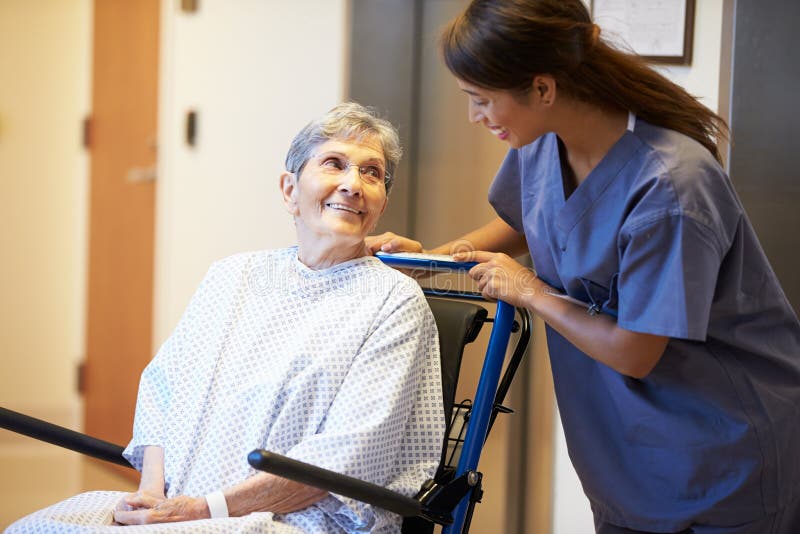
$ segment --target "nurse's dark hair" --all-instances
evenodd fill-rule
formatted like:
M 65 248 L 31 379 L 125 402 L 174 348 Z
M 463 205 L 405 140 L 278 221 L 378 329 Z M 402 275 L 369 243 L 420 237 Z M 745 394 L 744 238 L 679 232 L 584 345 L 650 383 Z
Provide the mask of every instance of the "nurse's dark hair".
M 402 155 L 402 150 L 397 129 L 387 120 L 380 117 L 375 109 L 353 102 L 345 102 L 337 105 L 322 116 L 308 123 L 294 138 L 286 155 L 285 164 L 287 170 L 299 176 L 318 146 L 331 139 L 360 141 L 368 138 L 377 140 L 382 148 L 386 167 L 385 187 L 387 194 L 391 191 L 395 171 Z
M 548 74 L 554 77 L 559 91 L 573 98 L 607 108 L 631 111 L 649 123 L 677 131 L 697 140 L 720 161 L 717 141 L 728 138 L 728 128 L 724 120 L 699 102 L 695 97 L 651 68 L 640 56 L 617 49 L 600 37 L 600 28 L 593 24 L 589 12 L 581 0 L 473 0 L 463 13 L 446 26 L 442 34 L 440 44 L 446 65 L 456 77 L 476 86 L 494 90 L 508 90 L 522 97 L 532 89 L 532 83 L 536 75 Z

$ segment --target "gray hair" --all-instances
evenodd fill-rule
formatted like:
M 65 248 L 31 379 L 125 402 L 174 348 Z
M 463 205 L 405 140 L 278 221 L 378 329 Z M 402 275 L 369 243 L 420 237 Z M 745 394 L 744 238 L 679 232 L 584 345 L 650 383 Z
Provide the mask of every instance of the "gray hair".
M 397 130 L 390 122 L 378 116 L 374 108 L 366 107 L 354 102 L 346 102 L 337 105 L 323 116 L 310 122 L 294 138 L 287 154 L 285 164 L 288 171 L 299 175 L 317 146 L 331 139 L 348 140 L 359 140 L 372 136 L 376 137 L 382 148 L 386 164 L 385 188 L 388 195 L 393 183 L 394 173 L 402 155 L 402 151 Z

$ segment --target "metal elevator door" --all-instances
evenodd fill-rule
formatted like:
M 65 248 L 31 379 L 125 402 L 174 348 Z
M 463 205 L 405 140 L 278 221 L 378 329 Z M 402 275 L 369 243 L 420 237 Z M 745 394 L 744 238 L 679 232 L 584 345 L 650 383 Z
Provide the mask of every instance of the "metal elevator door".
M 728 99 L 728 118 L 732 134 L 728 165 L 729 174 L 772 266 L 797 314 L 800 310 L 800 172 L 796 158 L 800 153 L 800 108 L 797 97 L 800 86 L 800 49 L 796 45 L 796 26 L 800 18 L 800 3 L 796 0 L 727 0 L 725 6 L 732 46 L 730 53 L 730 81 L 721 87 L 720 96 L 722 102 Z

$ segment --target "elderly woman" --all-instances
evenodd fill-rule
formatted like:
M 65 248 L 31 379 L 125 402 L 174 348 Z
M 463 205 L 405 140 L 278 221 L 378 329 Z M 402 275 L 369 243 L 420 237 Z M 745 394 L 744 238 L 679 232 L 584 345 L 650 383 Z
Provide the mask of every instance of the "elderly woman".
M 434 321 L 417 283 L 368 254 L 364 240 L 385 209 L 393 172 L 401 153 L 396 129 L 359 104 L 344 103 L 305 127 L 292 142 L 279 182 L 284 201 L 296 224 L 298 247 L 236 255 L 213 264 L 175 330 L 142 374 L 132 440 L 123 454 L 142 474 L 137 493 L 95 492 L 82 494 L 27 517 L 12 526 L 8 532 L 85 530 L 89 525 L 139 525 L 132 530 L 195 532 L 399 532 L 400 517 L 351 500 L 250 468 L 245 458 L 252 449 L 263 448 L 413 495 L 436 470 L 444 431 L 437 335 Z

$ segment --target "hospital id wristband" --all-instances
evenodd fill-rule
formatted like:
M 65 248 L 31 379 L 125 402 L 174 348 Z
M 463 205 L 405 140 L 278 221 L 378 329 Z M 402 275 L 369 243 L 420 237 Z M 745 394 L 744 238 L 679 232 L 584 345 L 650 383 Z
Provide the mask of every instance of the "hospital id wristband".
M 225 497 L 221 491 L 216 491 L 205 496 L 209 510 L 211 519 L 222 518 L 229 518 L 229 513 Z

